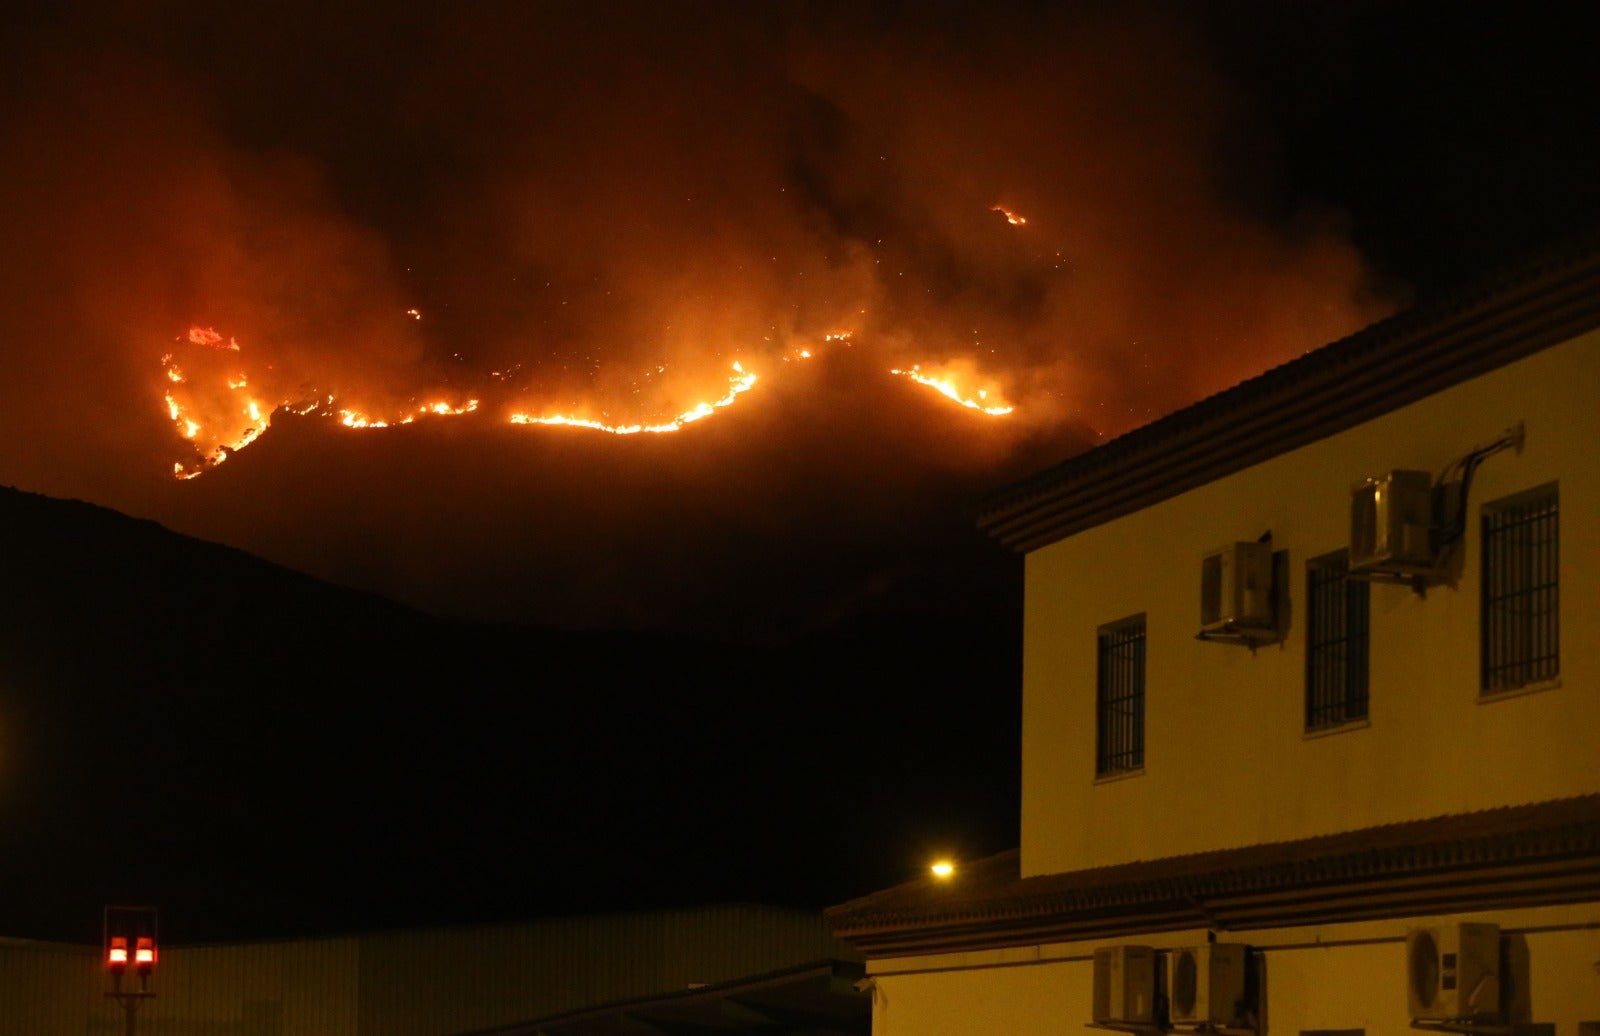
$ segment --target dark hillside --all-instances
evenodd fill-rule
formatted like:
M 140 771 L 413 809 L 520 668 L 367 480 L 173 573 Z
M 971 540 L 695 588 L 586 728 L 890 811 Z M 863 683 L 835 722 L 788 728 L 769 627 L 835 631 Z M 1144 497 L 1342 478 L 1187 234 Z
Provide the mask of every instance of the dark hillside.
M 586 633 L 445 621 L 97 507 L 0 488 L 0 894 L 0 935 L 93 938 L 102 902 L 155 902 L 175 940 L 282 934 L 742 899 L 820 906 L 899 879 L 938 844 L 986 852 L 1015 840 L 1018 648 L 1015 600 L 997 600 L 993 624 L 926 616 L 864 620 L 781 645 L 752 647 L 633 632 Z

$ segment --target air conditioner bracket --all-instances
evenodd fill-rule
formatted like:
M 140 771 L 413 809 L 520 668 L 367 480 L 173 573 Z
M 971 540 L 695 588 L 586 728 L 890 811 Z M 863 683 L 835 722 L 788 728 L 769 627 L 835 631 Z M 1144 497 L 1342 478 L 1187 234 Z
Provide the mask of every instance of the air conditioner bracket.
M 1174 1033 L 1187 1034 L 1214 1034 L 1214 1036 L 1259 1036 L 1259 1030 L 1251 1027 L 1233 1027 L 1204 1024 L 1196 1025 L 1175 1025 L 1165 1026 L 1154 1024 L 1146 1024 L 1086 1023 L 1086 1027 L 1126 1033 L 1142 1034 L 1142 1036 L 1169 1036 Z M 1526 1034 L 1526 1036 L 1537 1036 L 1537 1034 Z
M 1553 1023 L 1506 1023 L 1497 1021 L 1473 1022 L 1468 1020 L 1442 1021 L 1412 1020 L 1411 1028 L 1426 1031 L 1467 1034 L 1471 1036 L 1554 1036 L 1555 1030 Z
M 1263 645 L 1277 643 L 1284 639 L 1281 631 L 1270 627 L 1230 623 L 1224 627 L 1212 630 L 1203 630 L 1195 635 L 1197 640 L 1219 643 L 1240 644 L 1253 649 Z

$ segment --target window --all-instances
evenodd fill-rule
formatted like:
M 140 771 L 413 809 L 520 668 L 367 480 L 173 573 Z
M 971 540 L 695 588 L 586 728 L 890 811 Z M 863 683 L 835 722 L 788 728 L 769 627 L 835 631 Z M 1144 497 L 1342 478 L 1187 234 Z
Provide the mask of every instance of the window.
M 1558 490 L 1554 484 L 1485 505 L 1482 516 L 1481 691 L 1486 694 L 1518 688 L 1539 681 L 1553 679 L 1559 671 L 1558 617 Z
M 1308 601 L 1306 625 L 1306 675 L 1305 728 L 1311 732 L 1366 718 L 1368 706 L 1368 667 L 1369 585 L 1364 581 L 1348 579 L 1348 550 L 1310 560 L 1307 573 Z
M 1098 632 L 1097 670 L 1097 721 L 1096 776 L 1105 776 L 1140 770 L 1143 765 L 1145 666 L 1145 616 L 1141 614 L 1100 628 Z

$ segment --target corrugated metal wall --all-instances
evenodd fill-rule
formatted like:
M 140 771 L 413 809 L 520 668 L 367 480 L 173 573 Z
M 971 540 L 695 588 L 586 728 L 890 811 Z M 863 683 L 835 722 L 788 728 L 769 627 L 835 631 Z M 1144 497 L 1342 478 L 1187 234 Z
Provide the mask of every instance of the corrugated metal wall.
M 817 914 L 750 905 L 726 906 L 554 920 L 529 924 L 420 931 L 362 937 L 361 1036 L 438 1036 L 543 1016 L 588 1005 L 722 981 L 830 957 L 854 959 L 854 951 L 829 935 Z
M 152 987 L 158 994 L 139 1011 L 139 1036 L 443 1036 L 547 1015 L 590 1005 L 715 983 L 826 958 L 857 959 L 852 949 L 829 935 L 818 914 L 754 905 L 725 906 L 278 942 L 163 947 Z M 0 939 L 0 1036 L 117 1036 L 123 1031 L 121 1010 L 103 995 L 108 986 L 97 948 Z
M 119 1032 L 103 1024 L 120 1020 L 114 1005 L 105 1004 L 98 948 L 16 940 L 0 940 L 0 1034 L 11 1036 L 83 1036 L 88 1033 Z
M 153 987 L 160 995 L 140 1012 L 138 1036 L 358 1036 L 359 941 L 351 938 L 172 948 L 163 950 Z

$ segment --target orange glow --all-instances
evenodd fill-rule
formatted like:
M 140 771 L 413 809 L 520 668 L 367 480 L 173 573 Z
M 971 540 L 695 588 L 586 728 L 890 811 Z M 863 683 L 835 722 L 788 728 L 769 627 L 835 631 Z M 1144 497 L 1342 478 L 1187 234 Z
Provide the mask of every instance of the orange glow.
M 891 369 L 890 373 L 901 376 L 933 389 L 953 401 L 967 408 L 976 410 L 991 416 L 1002 416 L 1013 412 L 1013 407 L 991 396 L 991 389 L 981 388 L 969 394 L 957 385 L 949 373 L 934 375 L 923 373 L 919 364 L 907 369 Z
M 943 880 L 947 880 L 953 876 L 955 872 L 954 864 L 950 861 L 946 859 L 941 859 L 933 863 L 930 867 L 930 872 L 937 878 Z
M 270 365 L 241 372 L 240 345 L 210 327 L 191 326 L 186 341 L 204 351 L 191 351 L 181 369 L 173 352 L 161 356 L 167 386 L 163 397 L 169 419 L 180 436 L 194 446 L 194 460 L 174 462 L 173 473 L 177 479 L 192 479 L 258 439 L 270 426 L 278 409 L 301 415 L 324 409 L 335 416 L 341 426 L 356 430 L 373 430 L 414 423 L 420 418 L 436 419 L 476 413 L 482 405 L 478 397 L 457 401 L 438 397 L 413 400 L 409 405 L 376 411 L 330 396 L 287 398 L 253 386 L 289 380 Z M 756 385 L 760 376 L 741 361 L 732 362 L 723 394 L 654 420 L 622 421 L 612 419 L 604 409 L 594 413 L 517 408 L 506 417 L 511 424 L 561 426 L 622 435 L 675 433 L 730 406 Z M 960 405 L 994 417 L 1012 412 L 1012 407 L 993 398 L 994 388 L 988 384 L 969 390 L 960 387 L 982 380 L 947 366 L 938 373 L 925 373 L 920 366 L 891 371 L 933 388 Z M 853 331 L 839 330 L 822 335 L 822 344 L 852 344 Z M 813 358 L 815 349 L 798 346 L 779 358 L 784 361 Z M 488 376 L 499 379 L 506 373 L 494 370 Z
M 135 964 L 141 970 L 149 970 L 156 962 L 156 951 L 153 939 L 146 937 L 139 937 L 136 942 L 135 955 Z
M 128 963 L 128 949 L 126 937 L 111 937 L 107 953 L 107 966 L 118 971 Z
M 240 351 L 240 347 L 235 340 L 230 338 L 227 343 L 222 343 L 222 336 L 213 329 L 194 326 L 189 330 L 188 339 L 193 344 L 208 346 L 219 349 L 227 349 L 233 351 Z
M 340 423 L 347 427 L 356 429 L 377 428 L 387 428 L 389 422 L 374 418 L 353 410 L 344 409 L 340 412 Z
M 1016 226 L 1024 225 L 1028 222 L 1026 218 L 1001 206 L 994 206 L 992 211 L 1001 213 L 1006 219 L 1009 224 Z
M 635 424 L 619 425 L 571 415 L 556 415 L 534 416 L 523 412 L 513 413 L 510 418 L 511 423 L 523 425 L 535 424 L 577 427 L 620 435 L 674 432 L 691 423 L 709 416 L 717 410 L 732 404 L 737 397 L 750 389 L 758 379 L 754 373 L 745 370 L 741 363 L 735 361 L 732 365 L 733 374 L 730 378 L 728 391 L 718 400 L 708 403 L 701 403 L 665 421 L 652 424 Z

